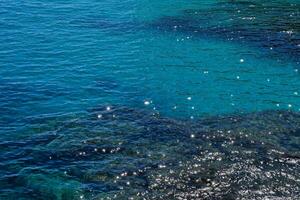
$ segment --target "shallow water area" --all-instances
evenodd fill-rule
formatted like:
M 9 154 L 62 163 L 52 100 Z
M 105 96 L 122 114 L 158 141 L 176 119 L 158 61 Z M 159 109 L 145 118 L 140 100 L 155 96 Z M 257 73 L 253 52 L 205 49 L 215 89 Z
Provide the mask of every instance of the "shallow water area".
M 202 1 L 151 1 L 145 0 L 107 1 L 92 1 L 78 0 L 70 2 L 32 0 L 18 2 L 10 1 L 0 2 L 0 159 L 0 199 L 300 199 L 299 155 L 300 117 L 300 63 L 300 5 L 298 1 L 225 1 L 206 0 Z

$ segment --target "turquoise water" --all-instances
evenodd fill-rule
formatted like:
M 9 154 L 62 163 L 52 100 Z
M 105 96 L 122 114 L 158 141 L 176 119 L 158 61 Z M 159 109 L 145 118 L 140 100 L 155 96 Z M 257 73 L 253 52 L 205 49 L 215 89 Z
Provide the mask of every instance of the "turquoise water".
M 300 198 L 299 172 L 300 112 L 300 8 L 299 1 L 216 1 L 212 0 L 198 1 L 149 1 L 145 0 L 107 1 L 92 1 L 78 0 L 70 2 L 35 0 L 25 1 L 0 1 L 0 140 L 0 199 L 198 199 L 227 199 Z

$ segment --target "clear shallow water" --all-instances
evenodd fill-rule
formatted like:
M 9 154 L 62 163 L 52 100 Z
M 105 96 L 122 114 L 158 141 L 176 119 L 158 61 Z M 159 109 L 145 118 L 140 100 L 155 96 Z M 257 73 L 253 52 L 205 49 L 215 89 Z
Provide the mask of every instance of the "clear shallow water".
M 202 199 L 275 198 L 299 198 L 299 112 L 300 106 L 299 51 L 299 14 L 300 6 L 297 1 L 192 1 L 188 3 L 179 1 L 91 1 L 78 0 L 71 3 L 38 1 L 22 2 L 7 1 L 0 3 L 0 107 L 1 141 L 0 145 L 1 167 L 1 199 L 95 199 L 108 198 L 163 199 L 198 198 Z

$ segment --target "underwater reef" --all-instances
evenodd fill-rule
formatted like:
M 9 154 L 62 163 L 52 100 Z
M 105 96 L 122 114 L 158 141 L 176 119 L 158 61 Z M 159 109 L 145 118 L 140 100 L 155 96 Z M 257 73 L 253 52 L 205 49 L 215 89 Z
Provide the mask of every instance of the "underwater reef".
M 190 38 L 204 37 L 221 39 L 227 41 L 233 41 L 245 45 L 260 48 L 262 52 L 266 52 L 273 58 L 278 58 L 278 55 L 284 56 L 288 56 L 293 60 L 299 64 L 300 52 L 300 4 L 296 2 L 292 3 L 281 1 L 221 1 L 216 3 L 208 8 L 190 9 L 184 10 L 176 16 L 165 16 L 153 21 L 150 26 L 158 30 L 168 32 L 176 32 L 184 34 Z
M 28 123 L 40 125 L 32 136 L 27 136 L 20 140 L 4 141 L 0 142 L 1 168 L 0 191 L 0 199 L 6 199 L 14 198 L 21 199 L 175 199 L 262 199 L 266 198 L 289 199 L 300 199 L 300 114 L 291 111 L 279 110 L 211 117 L 195 120 L 182 120 L 166 118 L 156 112 L 115 105 L 110 107 L 104 106 L 87 110 L 85 115 L 65 117 L 37 117 L 29 119 Z

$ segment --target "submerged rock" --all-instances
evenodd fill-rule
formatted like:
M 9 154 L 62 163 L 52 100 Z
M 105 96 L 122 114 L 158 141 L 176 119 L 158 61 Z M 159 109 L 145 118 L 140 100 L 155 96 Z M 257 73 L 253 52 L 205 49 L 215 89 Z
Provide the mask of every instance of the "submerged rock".
M 3 144 L 7 152 L 12 152 L 15 147 L 19 145 L 19 156 L 3 161 L 1 172 L 6 178 L 0 180 L 3 190 L 14 187 L 29 189 L 36 195 L 42 192 L 53 199 L 73 199 L 80 194 L 87 199 L 239 199 L 284 198 L 298 199 L 300 188 L 299 184 L 300 164 L 300 114 L 289 111 L 268 111 L 255 113 L 220 116 L 188 121 L 166 118 L 155 112 L 120 106 L 109 105 L 91 109 L 84 115 L 73 120 L 59 121 L 60 126 L 53 126 L 55 136 L 45 134 L 45 139 L 41 138 L 44 134 L 14 143 L 7 143 Z M 46 132 L 51 131 L 47 125 Z
M 150 23 L 150 27 L 154 28 L 161 31 L 183 33 L 190 37 L 212 37 L 230 41 L 234 41 L 251 46 L 258 47 L 265 52 L 269 52 L 272 57 L 277 54 L 287 55 L 297 62 L 299 62 L 300 54 L 300 50 L 299 46 L 300 40 L 300 24 L 299 3 L 291 3 L 279 1 L 232 1 L 222 1 L 208 7 L 196 9 L 183 10 L 182 13 L 174 16 L 165 16 Z

